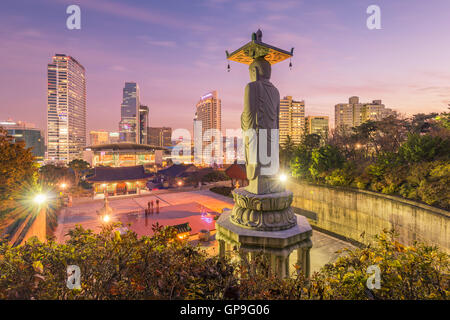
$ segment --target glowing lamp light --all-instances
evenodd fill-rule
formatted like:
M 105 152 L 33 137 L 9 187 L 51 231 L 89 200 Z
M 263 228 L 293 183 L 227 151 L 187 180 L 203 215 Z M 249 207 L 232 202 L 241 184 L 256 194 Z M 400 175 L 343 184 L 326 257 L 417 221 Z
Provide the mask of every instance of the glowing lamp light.
M 105 223 L 108 223 L 110 220 L 110 216 L 109 215 L 105 215 L 102 217 L 102 221 Z
M 178 181 L 177 185 L 178 183 L 178 186 L 182 186 L 183 182 L 182 184 L 182 181 Z
M 279 176 L 279 180 L 282 182 L 286 182 L 287 181 L 287 177 L 286 174 L 282 174 Z
M 67 184 L 65 183 L 61 183 L 60 187 L 63 189 L 65 189 L 67 186 Z
M 44 203 L 47 199 L 46 195 L 42 194 L 39 194 L 35 196 L 33 200 L 34 200 L 34 202 L 40 205 Z

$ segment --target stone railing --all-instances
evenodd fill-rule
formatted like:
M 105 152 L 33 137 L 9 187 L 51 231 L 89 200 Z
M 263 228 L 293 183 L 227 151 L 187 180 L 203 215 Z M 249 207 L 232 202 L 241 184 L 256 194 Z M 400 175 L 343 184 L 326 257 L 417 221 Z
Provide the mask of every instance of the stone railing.
M 450 252 L 450 233 L 448 228 L 450 219 L 450 212 L 405 199 L 363 190 L 308 184 L 294 181 L 290 181 L 287 185 L 287 189 L 293 192 L 294 197 L 292 205 L 295 213 L 302 215 L 308 218 L 311 225 L 351 240 L 363 243 L 367 243 L 373 240 L 373 236 L 387 230 L 395 229 L 399 236 L 399 242 L 406 244 L 411 244 L 416 240 L 430 244 L 438 245 L 445 252 Z

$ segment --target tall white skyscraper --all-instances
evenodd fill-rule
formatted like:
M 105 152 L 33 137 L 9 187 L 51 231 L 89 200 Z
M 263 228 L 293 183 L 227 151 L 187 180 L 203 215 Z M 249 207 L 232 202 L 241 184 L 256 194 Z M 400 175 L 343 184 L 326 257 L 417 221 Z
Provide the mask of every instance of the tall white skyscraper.
M 86 145 L 86 90 L 85 69 L 79 62 L 72 57 L 64 54 L 56 54 L 52 58 L 52 62 L 48 64 L 47 71 L 48 84 L 47 93 L 48 98 L 47 109 L 47 159 L 56 162 L 68 162 L 74 159 L 81 159 L 83 150 Z

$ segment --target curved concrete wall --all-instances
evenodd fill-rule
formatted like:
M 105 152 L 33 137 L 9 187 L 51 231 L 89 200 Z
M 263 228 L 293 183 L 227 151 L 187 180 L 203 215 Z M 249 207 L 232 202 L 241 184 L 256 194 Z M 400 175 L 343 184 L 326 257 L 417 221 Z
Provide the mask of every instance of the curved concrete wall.
M 368 191 L 328 186 L 321 186 L 290 181 L 286 188 L 294 193 L 294 199 L 292 205 L 296 213 L 307 217 L 311 225 L 359 242 L 367 243 L 373 240 L 373 236 L 380 233 L 385 229 L 389 230 L 393 228 L 399 233 L 399 242 L 406 244 L 412 244 L 415 239 L 429 244 L 436 244 L 445 252 L 450 253 L 449 233 L 448 226 L 450 218 L 450 212 L 408 200 L 392 196 L 380 194 Z M 364 238 L 359 237 L 364 232 Z

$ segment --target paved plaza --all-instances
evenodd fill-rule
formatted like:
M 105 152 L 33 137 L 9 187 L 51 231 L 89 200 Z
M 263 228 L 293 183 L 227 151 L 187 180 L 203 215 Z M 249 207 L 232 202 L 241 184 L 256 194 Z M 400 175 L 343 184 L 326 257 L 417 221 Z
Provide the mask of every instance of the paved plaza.
M 225 208 L 233 208 L 233 202 L 231 198 L 216 194 L 208 190 L 176 192 L 161 192 L 143 196 L 110 198 L 109 205 L 113 210 L 112 221 L 120 221 L 127 227 L 141 236 L 152 234 L 152 226 L 156 221 L 161 225 L 174 225 L 189 222 L 192 229 L 191 233 L 195 235 L 202 229 L 210 230 L 214 236 L 215 223 L 214 216 Z M 78 224 L 95 232 L 100 232 L 102 223 L 96 212 L 103 207 L 103 201 L 96 200 L 76 204 L 72 207 L 63 209 L 58 220 L 58 226 L 55 233 L 58 242 L 65 242 L 67 232 Z M 326 263 L 334 261 L 339 255 L 335 252 L 346 247 L 353 248 L 351 244 L 329 236 L 323 233 L 314 230 L 312 238 L 313 246 L 311 250 L 311 272 L 316 271 Z M 144 211 L 149 201 L 155 202 L 159 199 L 160 212 L 145 216 Z M 217 253 L 216 241 L 210 241 L 210 243 L 201 245 L 211 254 Z M 295 254 L 291 258 L 293 264 Z

